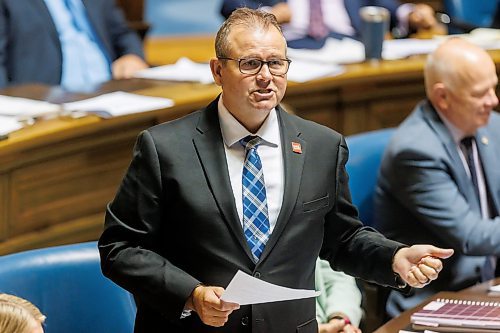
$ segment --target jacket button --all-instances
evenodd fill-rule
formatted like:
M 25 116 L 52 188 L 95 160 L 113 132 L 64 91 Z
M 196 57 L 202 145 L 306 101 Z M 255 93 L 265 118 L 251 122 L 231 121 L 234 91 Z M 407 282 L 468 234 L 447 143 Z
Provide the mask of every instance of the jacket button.
M 261 273 L 257 271 L 258 272 L 255 272 L 253 276 L 256 278 L 260 278 L 261 277 Z
M 249 320 L 248 316 L 244 316 L 243 318 L 242 316 L 241 323 L 243 326 L 247 326 L 249 324 Z

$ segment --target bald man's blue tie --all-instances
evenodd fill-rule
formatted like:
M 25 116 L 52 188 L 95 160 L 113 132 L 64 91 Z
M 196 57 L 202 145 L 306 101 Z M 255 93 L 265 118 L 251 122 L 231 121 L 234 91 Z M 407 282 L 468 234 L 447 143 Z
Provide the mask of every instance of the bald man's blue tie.
M 262 166 L 260 158 L 257 152 L 257 148 L 262 141 L 261 137 L 255 136 L 248 136 L 240 140 L 240 144 L 245 148 L 246 154 L 243 170 L 242 179 L 243 220 L 243 228 L 246 239 L 252 253 L 254 261 L 258 261 L 269 238 L 270 230 L 265 184 Z

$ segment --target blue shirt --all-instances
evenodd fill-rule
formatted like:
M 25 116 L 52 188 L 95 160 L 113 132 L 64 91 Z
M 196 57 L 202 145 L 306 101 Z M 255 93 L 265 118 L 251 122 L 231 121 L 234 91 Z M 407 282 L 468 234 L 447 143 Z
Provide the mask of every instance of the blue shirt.
M 62 55 L 62 72 L 61 85 L 66 89 L 72 91 L 84 91 L 92 89 L 94 85 L 107 81 L 111 79 L 111 73 L 110 62 L 106 53 L 92 27 L 88 19 L 86 10 L 81 0 L 44 0 L 47 6 L 54 22 L 60 40 Z

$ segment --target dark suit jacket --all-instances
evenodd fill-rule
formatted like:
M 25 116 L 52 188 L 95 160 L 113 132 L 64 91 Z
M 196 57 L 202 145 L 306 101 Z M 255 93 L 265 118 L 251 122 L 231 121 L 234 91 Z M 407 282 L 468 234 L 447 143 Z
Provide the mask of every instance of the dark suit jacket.
M 345 6 L 353 27 L 356 32 L 354 38 L 359 38 L 360 36 L 362 22 L 359 13 L 359 8 L 366 6 L 379 6 L 387 8 L 391 14 L 391 25 L 395 25 L 397 22 L 396 11 L 400 3 L 395 0 L 344 0 Z M 224 0 L 221 9 L 221 14 L 226 18 L 236 9 L 242 7 L 246 7 L 254 9 L 264 6 L 272 6 L 282 2 L 286 2 L 286 0 Z M 289 47 L 300 48 L 310 48 L 315 49 L 320 47 L 324 44 L 324 40 L 317 40 L 313 38 L 306 37 L 297 41 L 288 41 Z M 333 33 L 329 37 L 340 38 L 344 37 L 344 35 Z
M 43 0 L 0 0 L 0 88 L 10 84 L 32 83 L 36 82 L 52 85 L 58 85 L 61 79 L 62 71 L 62 53 L 58 34 L 49 11 Z M 89 19 L 112 61 L 125 54 L 135 54 L 143 57 L 142 45 L 137 35 L 129 29 L 121 11 L 115 4 L 113 0 L 82 0 L 88 12 Z
M 193 289 L 200 283 L 226 287 L 236 272 L 240 270 L 269 282 L 292 288 L 314 289 L 315 265 L 318 255 L 329 261 L 332 266 L 349 274 L 390 286 L 397 285 L 391 267 L 392 256 L 402 244 L 387 240 L 372 229 L 363 227 L 351 202 L 345 165 L 348 153 L 344 139 L 333 130 L 288 114 L 278 107 L 285 172 L 284 198 L 276 226 L 258 263 L 253 262 L 237 213 L 229 177 L 215 100 L 205 109 L 177 120 L 150 128 L 139 136 L 132 161 L 114 201 L 108 206 L 104 231 L 99 242 L 103 273 L 117 283 L 134 294 L 138 304 L 135 332 L 251 332 L 317 332 L 314 298 L 299 300 L 244 306 L 231 314 L 228 322 L 223 328 L 215 329 L 203 325 L 195 313 L 184 319 L 179 319 L 185 303 Z M 300 143 L 302 150 L 301 154 L 292 152 L 292 142 Z
M 477 147 L 481 157 L 485 178 L 492 201 L 491 206 L 495 219 L 481 219 L 480 206 L 471 181 L 466 172 L 452 136 L 430 103 L 426 101 L 419 104 L 412 113 L 400 126 L 391 139 L 383 157 L 376 194 L 376 227 L 389 237 L 409 244 L 428 243 L 445 248 L 455 248 L 455 253 L 446 263 L 437 280 L 422 289 L 415 289 L 412 294 L 404 295 L 394 292 L 390 295 L 388 306 L 389 315 L 394 316 L 416 305 L 431 295 L 441 291 L 455 291 L 471 286 L 480 281 L 486 255 L 500 256 L 500 219 L 498 215 L 500 208 L 500 118 L 496 111 L 492 114 L 488 125 L 478 130 L 476 136 Z

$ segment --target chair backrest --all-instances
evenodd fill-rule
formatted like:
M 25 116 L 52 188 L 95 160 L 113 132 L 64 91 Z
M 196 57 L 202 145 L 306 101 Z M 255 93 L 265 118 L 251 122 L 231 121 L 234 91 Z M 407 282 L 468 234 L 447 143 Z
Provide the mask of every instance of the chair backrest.
M 347 171 L 349 175 L 349 182 L 353 203 L 357 206 L 361 220 L 366 225 L 373 226 L 373 204 L 375 187 L 377 182 L 378 173 L 383 153 L 392 134 L 395 130 L 390 128 L 353 135 L 346 138 L 349 149 L 349 159 L 346 166 Z
M 45 325 L 45 333 L 131 333 L 133 330 L 136 308 L 134 301 L 130 294 L 103 276 L 100 269 L 100 261 L 96 242 L 82 243 L 27 251 L 0 257 L 0 292 L 12 294 L 25 298 L 37 306 L 47 317 Z
M 498 0 L 444 0 L 444 7 L 445 11 L 450 17 L 452 21 L 456 20 L 476 26 L 481 27 L 490 27 L 493 21 L 493 17 L 497 8 Z

